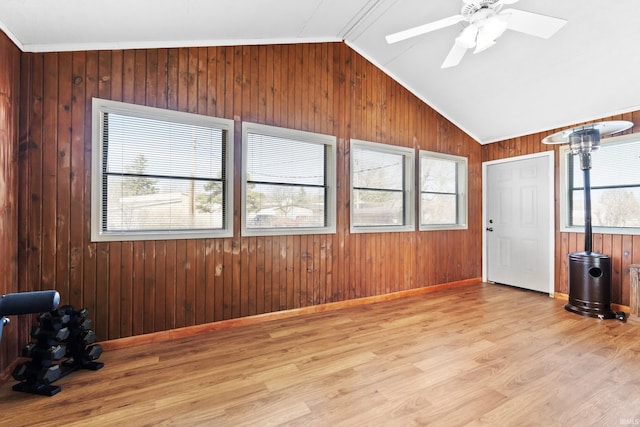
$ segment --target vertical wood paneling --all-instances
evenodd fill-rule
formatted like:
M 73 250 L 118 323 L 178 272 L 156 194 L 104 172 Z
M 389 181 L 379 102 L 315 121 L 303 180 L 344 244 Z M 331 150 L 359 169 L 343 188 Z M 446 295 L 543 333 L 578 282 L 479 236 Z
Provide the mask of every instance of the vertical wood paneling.
M 187 242 L 183 240 L 178 240 L 176 243 L 176 250 L 175 254 L 176 258 L 175 283 L 175 327 L 178 328 L 183 327 L 187 325 L 187 302 L 186 298 L 187 264 L 188 260 L 187 255 Z
M 159 330 L 167 329 L 167 314 L 165 302 L 168 298 L 166 284 L 166 266 L 165 261 L 167 258 L 167 247 L 165 241 L 158 241 L 156 244 L 156 256 L 155 271 L 153 274 L 153 284 L 154 294 L 153 304 L 155 308 L 154 321 L 154 329 Z
M 128 257 L 128 253 L 133 253 L 132 268 L 132 273 L 126 273 L 123 270 L 121 280 L 126 283 L 125 277 L 132 276 L 133 279 L 129 289 L 122 289 L 122 295 L 126 294 L 128 299 L 127 310 L 123 312 L 123 317 L 127 317 L 131 318 L 131 327 L 126 325 L 127 334 L 138 335 L 143 334 L 145 317 L 144 315 L 145 297 L 144 291 L 145 283 L 145 266 L 146 262 L 145 241 L 135 241 L 132 248 L 129 246 L 130 242 L 123 243 L 123 250 L 122 257 Z
M 72 53 L 59 53 L 58 72 L 57 114 L 55 150 L 56 165 L 51 169 L 56 178 L 55 189 L 56 206 L 53 217 L 56 225 L 51 235 L 55 235 L 54 257 L 56 266 L 54 286 L 63 294 L 68 295 L 69 301 L 76 299 L 70 290 L 69 277 L 70 209 L 70 182 L 71 166 L 70 162 L 71 154 L 71 122 L 70 115 L 72 96 Z
M 291 238 L 292 258 L 292 281 L 290 286 L 293 300 L 293 308 L 300 308 L 303 304 L 301 294 L 301 282 L 302 284 L 301 276 L 303 275 L 301 263 L 300 236 L 292 236 Z
M 24 241 L 26 253 L 21 253 L 21 258 L 24 262 L 24 267 L 20 264 L 19 269 L 25 273 L 19 275 L 20 285 L 20 290 L 33 290 L 42 276 L 42 232 L 41 228 L 42 214 L 42 155 L 43 133 L 43 104 L 44 95 L 43 91 L 44 81 L 43 74 L 44 70 L 43 59 L 41 55 L 34 55 L 27 61 L 23 59 L 23 67 L 28 67 L 33 73 L 35 79 L 27 84 L 22 84 L 22 88 L 28 88 L 29 93 L 23 90 L 21 94 L 22 103 L 29 103 L 30 108 L 21 108 L 21 123 L 29 123 L 28 130 L 20 131 L 25 135 L 26 143 L 25 149 L 21 151 L 21 158 L 26 159 L 21 165 L 21 171 L 28 171 L 25 177 L 26 188 L 19 193 L 28 195 L 19 209 L 29 221 L 20 221 L 20 224 L 26 223 L 26 227 L 22 229 L 25 234 L 20 236 L 20 240 Z
M 215 255 L 214 276 L 215 274 L 214 283 L 213 304 L 214 308 L 213 315 L 213 321 L 222 320 L 224 312 L 223 283 L 223 267 L 224 269 L 223 247 L 224 241 L 219 239 L 215 240 Z
M 622 246 L 621 251 L 622 255 L 620 263 L 620 267 L 622 275 L 622 281 L 620 287 L 620 295 L 619 300 L 623 305 L 630 305 L 630 270 L 624 267 L 632 264 L 633 242 L 633 236 L 625 235 L 622 238 Z
M 172 329 L 177 327 L 176 317 L 177 307 L 176 276 L 178 268 L 176 264 L 177 244 L 176 240 L 166 241 L 166 253 L 164 274 L 165 292 L 165 299 L 164 303 L 165 309 L 165 329 Z
M 184 262 L 186 275 L 185 286 L 185 301 L 184 305 L 185 315 L 185 326 L 191 326 L 195 324 L 195 311 L 196 277 L 197 263 L 198 265 L 197 257 L 196 240 L 191 239 L 186 242 L 186 258 Z
M 84 238 L 87 232 L 85 228 L 85 212 L 84 208 L 85 174 L 85 123 L 90 123 L 85 118 L 85 92 L 89 74 L 87 68 L 88 60 L 86 52 L 73 53 L 72 59 L 71 80 L 70 126 L 69 173 L 70 184 L 69 221 L 69 292 L 69 302 L 76 307 L 83 307 L 84 299 L 83 261 L 84 251 Z
M 196 244 L 195 282 L 194 303 L 194 324 L 201 324 L 206 323 L 206 319 L 208 310 L 207 301 L 207 292 L 208 282 L 206 274 L 207 273 L 206 248 L 208 242 L 206 239 L 202 239 L 195 242 Z M 147 280 L 153 288 L 153 280 L 146 275 Z M 212 303 L 212 298 L 208 300 Z
M 232 318 L 232 307 L 233 303 L 232 294 L 233 272 L 232 257 L 232 239 L 225 239 L 223 249 L 223 266 L 223 290 L 222 294 L 223 298 L 223 302 L 222 319 L 228 319 Z
M 142 308 L 142 333 L 148 333 L 156 330 L 155 321 L 155 292 L 156 288 L 155 281 L 156 259 L 156 241 L 146 241 L 144 244 L 144 285 L 140 286 L 140 290 L 137 296 L 137 300 L 143 300 L 135 305 Z M 139 313 L 136 319 L 140 319 Z M 202 284 L 206 283 L 203 279 Z M 204 315 L 204 307 L 202 311 Z
M 483 156 L 504 154 L 510 142 L 495 149 L 481 146 L 341 42 L 313 44 L 164 49 L 38 54 L 23 54 L 22 86 L 29 88 L 22 98 L 21 130 L 32 137 L 24 152 L 26 171 L 21 186 L 32 195 L 21 200 L 20 238 L 26 245 L 18 267 L 32 277 L 35 288 L 60 288 L 65 302 L 89 305 L 99 339 L 116 338 L 237 317 L 392 292 L 480 276 L 480 163 Z M 223 239 L 100 243 L 89 242 L 91 131 L 91 100 L 92 96 L 227 118 L 235 120 L 235 169 L 241 170 L 241 121 L 250 121 L 337 136 L 337 233 L 324 235 L 240 237 L 240 174 L 234 176 L 234 237 Z M 349 139 L 353 138 L 469 156 L 469 231 L 349 234 Z M 624 239 L 610 243 L 631 255 L 634 241 Z M 524 143 L 520 141 L 520 152 L 538 148 L 534 144 Z
M 272 253 L 273 246 L 272 237 L 268 236 L 260 240 L 263 241 L 264 263 L 264 271 L 263 302 L 264 312 L 273 312 L 272 303 L 272 295 L 273 277 L 274 279 L 273 271 L 274 257 Z
M 56 140 L 58 103 L 58 54 L 45 55 L 44 65 L 45 69 L 44 79 L 43 119 L 42 162 L 42 173 L 40 177 L 42 181 L 42 192 L 41 196 L 42 206 L 42 223 L 37 225 L 42 229 L 42 269 L 41 284 L 43 288 L 54 289 L 57 285 L 55 276 L 56 270 L 56 244 L 57 184 L 56 166 L 58 157 L 56 152 L 57 146 Z
M 20 286 L 29 285 L 28 281 L 19 283 L 18 264 L 19 251 L 24 253 L 30 243 L 19 236 L 20 230 L 26 231 L 25 226 L 18 223 L 20 202 L 29 202 L 19 193 L 19 179 L 25 179 L 27 174 L 18 169 L 27 165 L 28 160 L 25 153 L 30 143 L 25 137 L 23 132 L 19 132 L 19 122 L 29 117 L 19 109 L 21 87 L 27 96 L 31 95 L 29 86 L 20 82 L 21 57 L 19 51 L 4 34 L 0 31 L 0 269 L 2 273 L 0 279 L 0 295 L 20 291 Z M 0 371 L 16 358 L 21 341 L 26 338 L 29 322 L 22 318 L 26 316 L 20 316 L 21 322 L 13 318 L 11 327 L 4 329 L 2 342 L 0 342 Z
M 19 182 L 28 182 L 33 171 L 29 167 L 29 146 L 37 150 L 40 146 L 39 135 L 31 135 L 24 130 L 20 130 L 19 123 L 30 123 L 31 118 L 29 109 L 18 107 L 21 96 L 38 106 L 42 103 L 35 100 L 41 96 L 41 92 L 27 80 L 19 81 L 20 69 L 30 67 L 30 58 L 20 57 L 18 50 L 11 45 L 4 35 L 0 33 L 0 126 L 3 130 L 0 135 L 0 268 L 3 273 L 0 279 L 0 294 L 31 290 L 32 278 L 39 275 L 39 263 L 33 270 L 18 274 L 18 257 L 24 258 L 27 263 L 35 259 L 30 255 L 39 251 L 39 242 L 32 241 L 27 237 L 31 221 L 18 221 L 19 206 L 26 207 L 21 214 L 28 217 L 34 210 L 36 204 L 32 202 L 32 196 L 29 189 L 19 190 Z M 0 346 L 0 371 L 14 359 L 20 343 L 27 340 L 29 323 L 24 320 L 24 315 L 13 319 L 12 330 L 4 329 L 3 333 L 4 339 Z M 12 156 L 17 156 L 17 165 L 12 163 Z

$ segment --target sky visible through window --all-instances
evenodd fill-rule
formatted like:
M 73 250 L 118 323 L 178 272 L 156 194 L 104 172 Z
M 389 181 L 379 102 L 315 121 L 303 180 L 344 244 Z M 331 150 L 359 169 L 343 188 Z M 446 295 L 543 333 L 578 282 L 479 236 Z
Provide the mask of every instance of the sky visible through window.
M 607 145 L 604 141 L 599 149 L 591 154 L 592 160 L 592 167 L 589 172 L 591 185 L 592 224 L 596 227 L 612 227 L 617 228 L 640 227 L 640 142 L 633 142 Z M 573 208 L 571 214 L 570 225 L 584 226 L 584 173 L 581 168 L 579 156 L 574 155 L 571 159 L 573 166 Z

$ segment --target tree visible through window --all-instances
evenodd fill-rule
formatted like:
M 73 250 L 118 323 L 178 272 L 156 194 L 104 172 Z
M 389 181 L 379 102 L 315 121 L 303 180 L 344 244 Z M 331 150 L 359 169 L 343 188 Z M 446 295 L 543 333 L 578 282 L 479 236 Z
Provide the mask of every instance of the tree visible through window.
M 420 223 L 421 229 L 464 228 L 466 227 L 466 210 L 467 158 L 425 151 L 420 151 Z
M 590 171 L 592 216 L 592 226 L 597 227 L 627 229 L 640 228 L 640 160 L 640 141 L 631 139 L 620 142 L 612 142 L 602 141 L 599 150 L 592 153 L 592 167 Z M 568 226 L 584 227 L 584 191 L 583 174 L 578 156 L 574 156 L 568 151 L 563 154 L 564 159 L 567 187 L 567 193 L 569 197 Z
M 93 171 L 92 240 L 107 240 L 167 239 L 200 236 L 226 236 L 232 232 L 227 212 L 231 198 L 228 189 L 231 155 L 229 140 L 234 122 L 190 114 L 95 99 L 94 112 Z
M 243 123 L 244 165 L 243 197 L 244 201 L 243 235 L 272 234 L 326 233 L 335 230 L 335 137 L 254 124 Z
M 413 199 L 413 171 L 414 151 L 409 148 L 363 141 L 352 140 L 350 152 L 351 160 L 351 232 L 400 231 L 414 230 Z

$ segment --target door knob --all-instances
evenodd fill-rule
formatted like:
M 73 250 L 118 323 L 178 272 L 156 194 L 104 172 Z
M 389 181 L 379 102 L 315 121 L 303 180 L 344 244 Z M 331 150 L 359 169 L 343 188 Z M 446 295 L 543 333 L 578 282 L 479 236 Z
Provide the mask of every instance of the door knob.
M 491 227 L 487 227 L 486 230 L 492 232 L 493 230 L 493 228 Z

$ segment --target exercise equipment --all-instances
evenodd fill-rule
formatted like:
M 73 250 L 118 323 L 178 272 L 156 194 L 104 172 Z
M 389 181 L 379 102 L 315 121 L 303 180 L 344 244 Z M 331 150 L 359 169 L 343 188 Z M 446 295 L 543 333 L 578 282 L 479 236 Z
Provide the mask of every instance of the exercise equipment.
M 16 293 L 6 294 L 0 297 L 0 340 L 1 342 L 3 328 L 11 323 L 6 316 L 38 313 L 56 309 L 60 302 L 60 294 L 56 291 L 52 290 L 50 291 L 40 291 Z
M 65 310 L 69 317 L 68 327 L 70 332 L 67 340 L 66 353 L 67 359 L 61 364 L 65 368 L 64 375 L 78 369 L 84 369 L 97 370 L 102 368 L 105 364 L 94 361 L 99 358 L 102 353 L 102 346 L 99 344 L 94 344 L 96 340 L 96 335 L 94 331 L 90 329 L 92 325 L 91 320 L 87 319 L 88 310 L 84 309 L 77 311 L 71 306 L 65 306 L 60 310 Z
M 95 344 L 96 334 L 91 328 L 92 322 L 88 317 L 88 309 L 75 310 L 73 306 L 66 305 L 59 308 L 54 307 L 49 311 L 41 314 L 37 317 L 39 324 L 32 327 L 31 336 L 34 341 L 24 346 L 20 356 L 32 359 L 17 366 L 11 376 L 20 383 L 13 385 L 12 390 L 17 391 L 48 396 L 52 396 L 61 391 L 61 387 L 51 383 L 79 369 L 99 370 L 105 365 L 95 361 L 102 353 L 102 345 Z
M 58 292 L 52 290 L 7 294 L 0 297 L 0 341 L 2 337 L 2 331 L 11 321 L 5 316 L 40 313 L 37 326 L 32 326 L 31 335 L 33 341 L 21 349 L 21 356 L 32 360 L 17 365 L 12 374 L 13 378 L 20 382 L 12 387 L 12 390 L 41 395 L 52 396 L 60 391 L 62 387 L 52 385 L 52 383 L 78 369 L 99 370 L 105 365 L 95 361 L 102 353 L 102 345 L 95 344 L 96 334 L 91 328 L 93 323 L 88 317 L 88 309 L 75 310 L 73 306 L 67 305 L 58 308 L 60 297 Z

